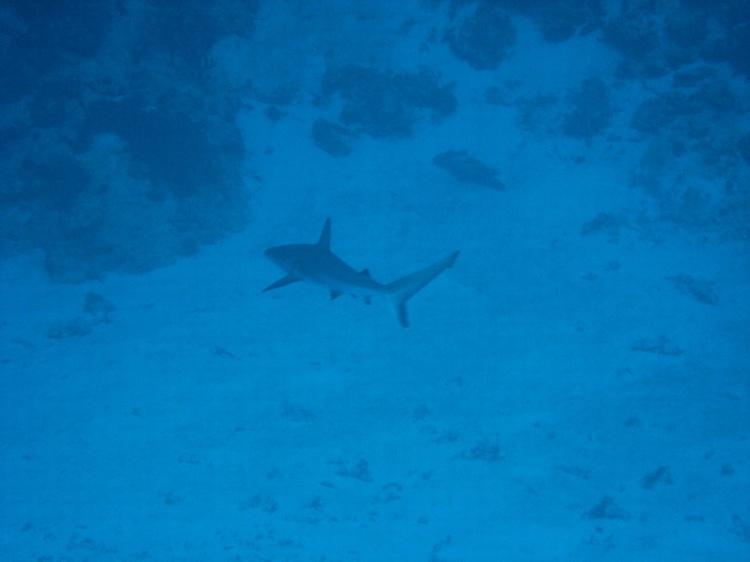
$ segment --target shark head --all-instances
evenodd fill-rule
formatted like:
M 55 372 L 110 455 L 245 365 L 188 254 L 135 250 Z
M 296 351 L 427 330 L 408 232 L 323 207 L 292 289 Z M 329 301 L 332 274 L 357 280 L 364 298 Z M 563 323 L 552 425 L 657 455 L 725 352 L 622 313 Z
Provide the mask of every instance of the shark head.
M 294 247 L 289 245 L 279 246 L 268 248 L 264 253 L 265 257 L 267 258 L 282 269 L 286 271 L 290 271 L 294 264 L 295 256 Z

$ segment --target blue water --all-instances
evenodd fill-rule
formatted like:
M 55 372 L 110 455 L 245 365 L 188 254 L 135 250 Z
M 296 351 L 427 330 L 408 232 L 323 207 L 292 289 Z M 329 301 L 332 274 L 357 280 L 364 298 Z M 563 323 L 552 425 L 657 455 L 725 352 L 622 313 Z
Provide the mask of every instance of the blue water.
M 228 560 L 358 561 L 741 560 L 750 557 L 750 8 L 745 0 L 554 0 L 270 1 L 28 0 L 0 4 L 0 559 L 17 561 Z M 408 293 L 408 328 L 395 306 Z M 330 243 L 314 246 L 331 218 Z M 305 244 L 268 255 L 268 247 Z

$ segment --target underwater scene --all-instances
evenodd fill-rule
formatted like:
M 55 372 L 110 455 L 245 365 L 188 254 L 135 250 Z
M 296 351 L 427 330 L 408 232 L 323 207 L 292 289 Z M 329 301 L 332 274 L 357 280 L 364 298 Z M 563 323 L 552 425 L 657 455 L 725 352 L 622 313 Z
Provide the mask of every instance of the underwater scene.
M 0 11 L 0 560 L 15 562 L 227 561 L 362 562 L 736 561 L 750 559 L 750 1 L 728 0 L 3 0 Z

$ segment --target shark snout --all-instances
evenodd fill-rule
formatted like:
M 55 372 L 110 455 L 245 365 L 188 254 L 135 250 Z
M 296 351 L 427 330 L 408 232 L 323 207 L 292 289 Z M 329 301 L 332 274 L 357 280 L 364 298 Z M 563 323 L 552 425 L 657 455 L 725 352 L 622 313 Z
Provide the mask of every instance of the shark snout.
M 290 256 L 287 247 L 283 246 L 270 247 L 264 252 L 264 256 L 274 263 L 276 265 L 283 269 L 288 270 L 290 266 Z
M 276 247 L 272 247 L 265 250 L 263 255 L 272 261 L 276 262 L 279 256 L 278 257 L 279 252 L 278 252 Z

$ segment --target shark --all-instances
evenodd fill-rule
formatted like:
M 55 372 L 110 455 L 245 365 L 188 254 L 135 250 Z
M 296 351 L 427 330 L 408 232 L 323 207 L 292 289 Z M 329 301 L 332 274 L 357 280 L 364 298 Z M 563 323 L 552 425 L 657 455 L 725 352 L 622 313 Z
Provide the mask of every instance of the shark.
M 408 327 L 409 321 L 406 306 L 407 301 L 447 269 L 452 267 L 460 252 L 456 251 L 429 266 L 402 277 L 390 283 L 381 283 L 373 279 L 367 268 L 358 272 L 331 251 L 331 219 L 327 218 L 317 243 L 311 244 L 293 244 L 270 247 L 263 254 L 284 271 L 285 275 L 264 289 L 266 292 L 295 283 L 304 281 L 326 288 L 330 293 L 331 301 L 344 294 L 349 294 L 369 304 L 373 298 L 383 297 L 390 302 L 402 327 Z

